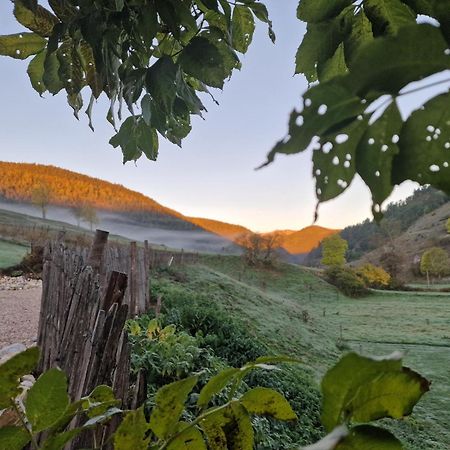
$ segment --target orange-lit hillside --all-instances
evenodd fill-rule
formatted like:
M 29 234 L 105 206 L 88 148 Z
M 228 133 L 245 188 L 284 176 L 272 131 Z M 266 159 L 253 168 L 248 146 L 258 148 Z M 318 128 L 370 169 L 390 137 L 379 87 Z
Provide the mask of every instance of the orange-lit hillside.
M 31 202 L 33 190 L 44 183 L 51 191 L 51 204 L 72 207 L 82 203 L 88 203 L 97 208 L 114 211 L 146 211 L 166 214 L 182 218 L 181 214 L 163 206 L 144 195 L 126 188 L 121 185 L 112 183 L 56 167 L 36 164 L 0 162 L 0 198 L 16 201 Z
M 140 193 L 128 189 L 123 186 L 56 167 L 36 164 L 0 162 L 0 198 L 20 202 L 31 202 L 34 189 L 44 184 L 51 193 L 51 204 L 67 207 L 74 207 L 86 202 L 98 209 L 119 212 L 140 212 L 165 215 L 174 217 L 183 221 L 190 226 L 194 225 L 208 231 L 233 241 L 240 235 L 251 230 L 242 226 L 209 219 L 187 217 L 176 211 L 162 205 Z M 299 231 L 284 230 L 279 232 L 282 236 L 282 247 L 291 254 L 306 253 L 318 246 L 322 239 L 338 231 L 315 226 L 311 226 Z
M 227 238 L 231 240 L 235 240 L 241 234 L 250 232 L 250 230 L 242 226 L 238 225 L 231 224 L 209 219 L 199 218 L 194 218 L 190 217 L 188 220 L 206 230 L 210 231 L 223 237 Z
M 287 233 L 282 237 L 282 247 L 290 253 L 295 254 L 307 253 L 318 246 L 323 239 L 332 234 L 338 233 L 341 230 L 335 230 L 317 226 L 310 226 L 301 230 Z

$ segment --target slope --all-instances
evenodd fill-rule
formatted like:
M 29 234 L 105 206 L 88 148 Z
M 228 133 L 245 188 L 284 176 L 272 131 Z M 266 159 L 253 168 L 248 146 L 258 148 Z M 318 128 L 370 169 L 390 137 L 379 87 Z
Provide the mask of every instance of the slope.
M 250 268 L 242 263 L 240 258 L 229 256 L 203 256 L 200 264 L 182 269 L 183 276 L 167 272 L 162 273 L 153 282 L 154 289 L 170 304 L 172 298 L 187 299 L 195 295 L 204 297 L 207 302 L 214 302 L 231 317 L 244 322 L 246 328 L 256 341 L 268 345 L 274 353 L 285 354 L 300 358 L 303 362 L 302 367 L 311 373 L 317 381 L 341 354 L 351 349 L 364 354 L 377 355 L 389 354 L 396 350 L 404 351 L 406 364 L 431 379 L 433 388 L 420 404 L 411 418 L 403 421 L 394 427 L 394 432 L 408 444 L 404 447 L 409 450 L 443 450 L 450 447 L 450 434 L 447 426 L 450 416 L 445 400 L 450 394 L 447 376 L 447 368 L 450 363 L 449 344 L 450 335 L 446 322 L 447 300 L 445 296 L 379 293 L 356 301 L 342 296 L 332 287 L 309 271 L 293 265 L 283 264 L 274 269 Z

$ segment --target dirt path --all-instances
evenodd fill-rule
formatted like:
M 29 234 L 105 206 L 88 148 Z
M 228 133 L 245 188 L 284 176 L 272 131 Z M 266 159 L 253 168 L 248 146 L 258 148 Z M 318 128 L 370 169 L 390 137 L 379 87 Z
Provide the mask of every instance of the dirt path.
M 0 348 L 15 343 L 21 343 L 27 346 L 32 345 L 35 341 L 37 334 L 41 295 L 41 282 L 32 280 L 28 281 L 21 278 L 0 278 Z

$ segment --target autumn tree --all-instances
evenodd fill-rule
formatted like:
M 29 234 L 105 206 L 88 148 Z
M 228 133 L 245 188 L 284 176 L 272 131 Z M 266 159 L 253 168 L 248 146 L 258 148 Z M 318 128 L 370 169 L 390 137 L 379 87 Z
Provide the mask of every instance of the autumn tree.
M 48 206 L 51 200 L 51 189 L 46 183 L 42 182 L 34 187 L 31 194 L 31 200 L 33 204 L 41 209 L 42 217 L 44 219 L 46 219 Z
M 421 272 L 427 276 L 427 283 L 430 284 L 430 277 L 441 277 L 446 275 L 450 273 L 450 259 L 448 253 L 443 249 L 439 247 L 433 247 L 424 252 L 422 256 L 420 266 Z
M 348 244 L 346 240 L 342 238 L 339 234 L 333 234 L 323 240 L 321 244 L 322 248 L 322 258 L 321 263 L 326 266 L 343 266 L 346 262 L 345 256 L 348 248 Z
M 360 276 L 368 287 L 379 288 L 388 286 L 391 280 L 390 275 L 382 268 L 369 263 L 359 266 L 356 270 L 357 275 Z
M 254 266 L 263 264 L 268 266 L 273 265 L 276 259 L 276 251 L 281 245 L 281 236 L 276 233 L 272 233 L 264 235 L 251 232 L 240 234 L 235 242 L 244 249 L 243 257 L 248 265 Z

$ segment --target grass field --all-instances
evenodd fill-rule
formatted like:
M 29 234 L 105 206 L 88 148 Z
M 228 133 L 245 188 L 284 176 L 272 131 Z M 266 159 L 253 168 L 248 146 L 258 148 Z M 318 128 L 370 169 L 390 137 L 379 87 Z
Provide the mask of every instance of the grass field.
M 28 246 L 13 243 L 8 241 L 0 240 L 0 269 L 7 268 L 18 264 L 29 250 Z
M 423 399 L 412 417 L 395 426 L 394 431 L 402 437 L 410 450 L 450 449 L 450 410 L 447 405 L 450 394 L 450 335 L 449 318 L 450 295 L 376 292 L 364 299 L 354 300 L 344 297 L 332 287 L 313 274 L 292 265 L 285 265 L 279 270 L 251 270 L 245 267 L 238 257 L 204 256 L 201 265 L 186 268 L 186 280 L 182 287 L 193 292 L 199 292 L 222 304 L 229 314 L 243 319 L 256 338 L 269 344 L 273 351 L 290 354 L 302 358 L 305 367 L 312 371 L 317 381 L 342 353 L 351 349 L 367 355 L 385 355 L 399 349 L 405 353 L 405 361 L 408 366 L 418 371 L 432 381 L 432 390 Z

